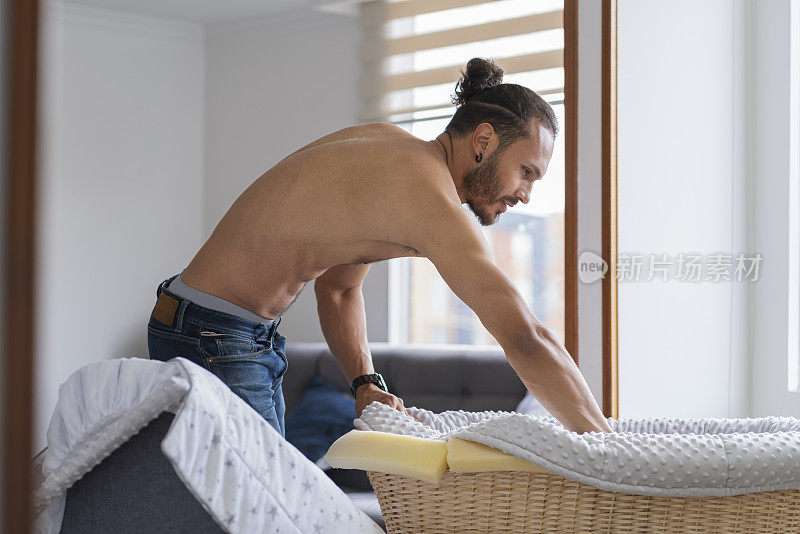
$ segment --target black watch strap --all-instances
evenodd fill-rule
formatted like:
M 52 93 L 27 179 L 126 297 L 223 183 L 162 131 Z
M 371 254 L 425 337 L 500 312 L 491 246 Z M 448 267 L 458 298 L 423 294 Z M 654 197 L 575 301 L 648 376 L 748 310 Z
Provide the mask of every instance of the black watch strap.
M 351 385 L 351 394 L 356 398 L 356 391 L 359 386 L 369 383 L 374 383 L 383 390 L 388 392 L 388 389 L 383 378 L 381 374 L 377 373 L 372 373 L 359 376 L 354 379 Z

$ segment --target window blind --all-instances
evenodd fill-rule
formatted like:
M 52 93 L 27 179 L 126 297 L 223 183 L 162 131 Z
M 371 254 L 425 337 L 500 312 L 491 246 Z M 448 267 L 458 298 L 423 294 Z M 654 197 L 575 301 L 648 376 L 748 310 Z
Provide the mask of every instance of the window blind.
M 553 104 L 563 102 L 563 0 L 369 0 L 360 4 L 360 17 L 363 33 L 360 55 L 363 69 L 360 89 L 363 105 L 360 116 L 362 122 L 384 121 L 398 123 L 447 117 L 456 110 L 450 99 L 467 61 L 473 57 L 483 57 L 495 60 L 505 71 L 504 82 L 515 83 L 531 88 Z

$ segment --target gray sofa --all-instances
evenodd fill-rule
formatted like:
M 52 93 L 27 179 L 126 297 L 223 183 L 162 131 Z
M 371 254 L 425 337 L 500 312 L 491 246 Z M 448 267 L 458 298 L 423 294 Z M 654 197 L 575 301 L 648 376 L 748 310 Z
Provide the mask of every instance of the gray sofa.
M 173 415 L 164 413 L 113 453 L 69 489 L 61 533 L 92 532 L 185 532 L 190 533 L 223 532 L 183 485 L 160 450 L 160 442 L 170 425 Z M 394 346 L 375 342 L 370 346 L 375 369 L 383 375 L 391 392 L 402 398 L 406 406 L 416 406 L 436 412 L 459 409 L 472 411 L 495 410 L 513 411 L 524 395 L 525 387 L 507 362 L 501 350 L 491 348 L 419 346 Z M 310 381 L 317 375 L 347 392 L 349 385 L 325 344 L 289 343 L 285 349 L 289 363 L 283 384 L 287 415 L 298 402 Z M 340 484 L 356 504 L 385 528 L 374 493 L 354 491 Z

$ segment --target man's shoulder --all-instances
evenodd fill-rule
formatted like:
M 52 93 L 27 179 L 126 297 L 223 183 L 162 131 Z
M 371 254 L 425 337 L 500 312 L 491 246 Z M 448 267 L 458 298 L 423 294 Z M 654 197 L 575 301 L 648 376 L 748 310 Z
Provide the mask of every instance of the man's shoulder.
M 418 139 L 412 134 L 401 127 L 387 122 L 377 122 L 348 126 L 330 133 L 318 139 L 316 142 L 322 141 L 351 140 L 395 140 L 406 141 L 414 139 Z
M 433 248 L 445 249 L 449 247 L 449 241 L 454 240 L 459 241 L 463 235 L 478 236 L 480 233 L 478 223 L 462 206 L 456 189 L 449 172 L 444 164 L 439 165 L 423 160 L 415 160 L 407 164 L 407 168 L 414 176 L 408 183 L 414 184 L 407 188 L 402 201 L 396 199 L 403 207 L 401 218 L 407 245 L 419 250 L 429 251 Z
M 407 189 L 416 199 L 426 205 L 426 200 L 436 203 L 443 202 L 456 206 L 460 204 L 458 194 L 451 175 L 445 162 L 420 146 L 411 143 L 407 144 L 399 144 L 396 150 L 394 161 L 397 166 L 396 169 L 407 183 L 412 186 Z

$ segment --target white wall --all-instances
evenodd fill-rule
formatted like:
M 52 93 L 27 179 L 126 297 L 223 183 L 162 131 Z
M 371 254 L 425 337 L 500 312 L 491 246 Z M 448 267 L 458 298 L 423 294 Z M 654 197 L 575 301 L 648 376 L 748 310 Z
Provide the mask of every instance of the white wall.
M 210 27 L 207 34 L 206 109 L 206 154 L 204 238 L 208 237 L 237 196 L 257 178 L 291 152 L 325 134 L 357 123 L 360 27 L 357 18 L 303 11 L 278 15 L 258 21 Z M 365 281 L 364 290 L 370 341 L 388 341 L 388 264 L 373 264 Z M 324 340 L 318 321 L 312 281 L 303 290 L 297 300 L 284 315 L 279 329 L 291 341 L 315 342 Z
M 619 253 L 732 253 L 749 251 L 746 230 L 744 107 L 743 92 L 745 60 L 742 3 L 728 0 L 709 0 L 704 2 L 664 0 L 645 2 L 620 0 L 618 14 L 619 190 Z M 746 282 L 663 282 L 655 279 L 648 282 L 619 282 L 620 416 L 741 417 L 748 415 L 748 303 Z
M 753 201 L 752 237 L 754 246 L 764 257 L 763 269 L 758 282 L 753 286 L 752 389 L 752 414 L 756 417 L 771 415 L 800 416 L 800 391 L 790 391 L 788 373 L 790 358 L 796 367 L 799 359 L 798 332 L 800 325 L 800 209 L 800 2 L 787 0 L 760 0 L 751 4 L 752 79 L 750 103 L 752 122 L 752 160 L 749 168 L 751 179 L 749 194 Z
M 37 399 L 34 447 L 44 447 L 44 436 L 57 396 L 58 385 L 84 364 L 114 357 L 147 356 L 146 325 L 155 300 L 156 288 L 161 281 L 180 270 L 202 244 L 203 212 L 203 178 L 204 52 L 202 27 L 96 9 L 49 3 L 44 5 L 40 65 L 40 164 L 38 250 Z

